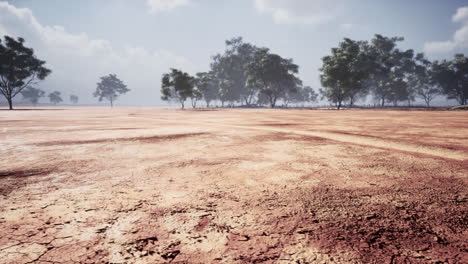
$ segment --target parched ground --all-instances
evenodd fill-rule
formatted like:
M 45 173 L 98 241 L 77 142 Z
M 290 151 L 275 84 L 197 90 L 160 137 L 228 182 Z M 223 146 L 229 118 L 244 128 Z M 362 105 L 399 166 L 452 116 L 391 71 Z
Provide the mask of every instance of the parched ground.
M 468 263 L 468 113 L 447 111 L 311 110 L 230 110 L 186 111 L 152 108 L 82 108 L 0 112 L 0 263 Z

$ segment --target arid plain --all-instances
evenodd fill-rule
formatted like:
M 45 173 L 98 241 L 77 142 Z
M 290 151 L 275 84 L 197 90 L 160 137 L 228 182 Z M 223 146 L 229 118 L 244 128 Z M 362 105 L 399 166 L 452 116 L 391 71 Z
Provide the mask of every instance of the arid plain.
M 468 263 L 468 112 L 442 111 L 347 110 L 342 111 L 320 110 L 223 109 L 188 111 L 157 108 L 76 108 L 0 112 L 0 263 Z

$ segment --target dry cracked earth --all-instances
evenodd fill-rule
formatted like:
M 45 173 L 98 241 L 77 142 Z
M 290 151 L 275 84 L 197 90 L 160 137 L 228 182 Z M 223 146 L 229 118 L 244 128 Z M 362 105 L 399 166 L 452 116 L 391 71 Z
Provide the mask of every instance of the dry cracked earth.
M 154 108 L 82 108 L 0 111 L 0 263 L 468 263 L 467 243 L 468 239 L 468 113 L 447 111 L 392 111 L 366 110 L 338 111 L 316 110 L 181 110 Z

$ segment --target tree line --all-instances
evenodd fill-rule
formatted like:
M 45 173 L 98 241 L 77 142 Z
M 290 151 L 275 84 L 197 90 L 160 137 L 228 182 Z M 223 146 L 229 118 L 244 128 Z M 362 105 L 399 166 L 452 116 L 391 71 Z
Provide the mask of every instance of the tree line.
M 226 49 L 224 53 L 213 56 L 210 66 L 210 71 L 197 73 L 193 76 L 186 72 L 176 69 L 172 69 L 161 78 L 161 99 L 167 101 L 174 101 L 180 103 L 182 108 L 186 107 L 185 102 L 190 99 L 192 107 L 196 107 L 198 101 L 202 100 L 206 101 L 206 107 L 210 107 L 210 102 L 219 101 L 222 107 L 240 105 L 247 107 L 268 105 L 274 108 L 280 100 L 285 107 L 291 104 L 302 104 L 316 101 L 318 95 L 310 86 L 304 86 L 298 75 L 299 66 L 295 64 L 292 59 L 284 58 L 277 54 L 271 52 L 268 48 L 260 47 L 244 42 L 240 36 L 226 41 Z
M 431 61 L 425 57 L 423 53 L 416 53 L 411 49 L 403 50 L 398 47 L 398 43 L 405 40 L 401 37 L 386 37 L 379 34 L 369 41 L 357 41 L 346 38 L 331 50 L 331 54 L 322 58 L 320 73 L 321 88 L 318 93 L 308 86 L 304 86 L 302 80 L 298 77 L 299 67 L 292 59 L 283 57 L 264 47 L 258 47 L 238 37 L 226 41 L 226 50 L 222 53 L 213 55 L 209 71 L 197 73 L 193 76 L 179 69 L 172 69 L 163 75 L 161 81 L 161 100 L 179 102 L 183 109 L 188 99 L 194 109 L 202 99 L 208 108 L 215 102 L 224 107 L 242 106 L 247 107 L 269 106 L 276 107 L 281 103 L 285 107 L 292 105 L 304 105 L 316 101 L 319 96 L 336 105 L 338 109 L 345 105 L 353 107 L 359 100 L 371 96 L 383 107 L 390 103 L 396 106 L 402 102 L 410 105 L 418 98 L 423 99 L 428 107 L 433 99 L 438 96 L 444 96 L 449 99 L 456 99 L 459 104 L 466 105 L 468 100 L 468 58 L 461 54 L 456 54 L 452 60 Z M 18 93 L 35 105 L 41 97 L 45 97 L 45 92 L 33 86 L 51 74 L 51 70 L 45 67 L 45 61 L 37 59 L 32 48 L 24 47 L 24 39 L 5 36 L 4 40 L 0 39 L 0 92 L 6 99 L 10 109 L 13 109 L 13 99 Z M 93 94 L 99 101 L 108 100 L 112 106 L 117 97 L 131 90 L 113 73 L 101 78 Z M 55 91 L 48 95 L 50 102 L 56 104 L 63 101 L 61 92 Z M 70 102 L 78 103 L 77 95 L 70 95 Z
M 345 105 L 353 107 L 357 101 L 371 96 L 384 108 L 389 102 L 395 106 L 404 101 L 409 106 L 419 98 L 423 100 L 429 108 L 432 99 L 443 95 L 450 99 L 456 99 L 461 106 L 467 104 L 468 96 L 468 58 L 461 54 L 456 54 L 453 60 L 431 61 L 426 58 L 423 53 L 415 53 L 413 49 L 404 50 L 398 49 L 398 42 L 405 40 L 401 37 L 386 37 L 379 34 L 369 41 L 357 41 L 346 38 L 331 50 L 331 54 L 322 58 L 322 66 L 320 70 L 320 80 L 322 87 L 319 91 L 321 97 L 336 105 L 338 109 Z M 304 86 L 298 75 L 299 68 L 292 60 L 273 53 L 267 48 L 260 48 L 244 41 L 240 36 L 226 41 L 226 52 L 213 56 L 209 72 L 201 72 L 193 76 L 175 68 L 162 76 L 161 95 L 162 100 L 179 102 L 183 109 L 188 98 L 194 108 L 199 100 L 204 100 L 208 108 L 213 101 L 219 101 L 222 107 L 238 104 L 249 107 L 267 105 L 275 107 L 280 100 L 286 108 L 289 104 L 303 104 L 317 101 L 318 94 L 308 86 Z
M 443 95 L 450 99 L 456 99 L 460 105 L 466 105 L 468 98 L 468 58 L 461 54 L 456 54 L 453 60 L 431 61 L 426 58 L 423 53 L 415 53 L 412 49 L 404 50 L 398 48 L 398 42 L 405 40 L 401 37 L 387 37 L 380 35 L 376 35 L 371 41 L 356 41 L 346 38 L 336 47 L 331 49 L 331 55 L 326 56 L 322 59 L 323 65 L 320 71 L 320 80 L 323 87 L 320 91 L 321 95 L 339 108 L 345 103 L 352 107 L 358 99 L 371 95 L 383 108 L 388 102 L 396 106 L 400 102 L 404 102 L 410 105 L 417 98 L 423 99 L 428 107 L 433 99 L 438 96 Z

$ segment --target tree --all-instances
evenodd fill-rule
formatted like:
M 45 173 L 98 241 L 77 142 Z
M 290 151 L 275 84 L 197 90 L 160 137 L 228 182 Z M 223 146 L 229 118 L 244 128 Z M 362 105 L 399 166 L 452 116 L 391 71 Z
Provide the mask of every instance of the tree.
M 288 90 L 295 90 L 301 83 L 300 79 L 296 76 L 299 67 L 293 63 L 292 59 L 285 59 L 276 54 L 270 53 L 266 47 L 255 51 L 253 59 L 247 66 L 248 79 L 247 80 L 250 86 L 258 87 L 261 93 L 265 95 L 268 99 L 270 106 L 274 108 L 278 99 L 284 98 Z
M 417 96 L 424 100 L 427 106 L 430 107 L 430 102 L 437 96 L 441 93 L 441 89 L 435 80 L 434 81 L 435 74 L 433 70 L 432 64 L 429 60 L 425 59 L 423 54 L 417 54 L 415 59 L 416 63 L 415 68 L 413 74 L 409 78 L 409 85 L 412 87 L 415 94 Z
M 407 82 L 408 77 L 412 72 L 414 65 L 413 57 L 414 53 L 412 49 L 402 51 L 397 48 L 397 43 L 405 39 L 401 37 L 394 37 L 390 38 L 379 35 L 375 35 L 369 47 L 366 52 L 373 62 L 372 65 L 372 73 L 369 84 L 371 86 L 374 97 L 381 101 L 381 106 L 384 107 L 386 101 L 391 101 L 397 103 L 398 101 L 407 100 L 407 96 L 410 94 L 407 90 Z
M 191 76 L 187 73 L 176 69 L 171 69 L 171 72 L 164 74 L 162 78 L 161 93 L 162 94 L 161 99 L 167 101 L 173 100 L 177 101 L 181 104 L 181 108 L 184 109 L 185 105 L 185 101 L 192 96 L 195 83 L 195 78 Z
M 79 100 L 79 97 L 75 95 L 70 95 L 70 102 L 74 103 L 72 104 L 77 104 Z
M 5 35 L 3 43 L 0 37 L 0 91 L 7 101 L 9 105 L 9 109 L 13 110 L 13 98 L 25 88 L 31 85 L 37 84 L 40 80 L 44 80 L 52 71 L 44 66 L 46 62 L 36 58 L 33 49 L 24 46 L 24 39 L 22 38 L 15 39 Z
M 197 89 L 193 89 L 192 93 L 190 97 L 192 106 L 194 108 L 196 108 L 197 102 L 203 98 L 203 94 Z
M 433 70 L 434 80 L 439 84 L 442 89 L 442 92 L 446 95 L 448 99 L 456 99 L 460 105 L 466 105 L 468 102 L 468 58 L 461 54 L 456 54 L 453 60 L 450 61 L 444 60 L 440 62 L 436 61 L 433 65 Z
M 23 99 L 29 100 L 34 106 L 36 106 L 40 98 L 44 97 L 45 96 L 45 92 L 42 90 L 29 86 L 27 87 L 21 91 L 22 97 L 23 95 Z
M 258 88 L 247 84 L 248 73 L 246 71 L 247 66 L 254 58 L 254 54 L 258 49 L 257 47 L 249 43 L 245 43 L 241 37 L 237 37 L 226 41 L 226 50 L 224 54 L 217 54 L 213 59 L 211 66 L 212 71 L 221 84 L 219 91 L 222 104 L 224 101 L 235 102 L 240 101 L 244 103 L 248 106 L 252 104 L 254 99 L 258 92 Z
M 55 91 L 53 92 L 48 95 L 50 102 L 54 104 L 55 105 L 62 102 L 64 100 L 61 97 L 61 93 L 59 91 Z
M 318 95 L 311 87 L 307 86 L 303 87 L 304 86 L 300 86 L 296 91 L 291 92 L 287 94 L 288 99 L 284 101 L 287 108 L 287 102 L 295 104 L 301 104 L 307 103 L 316 102 Z
M 202 96 L 206 103 L 206 107 L 210 107 L 210 102 L 217 99 L 218 98 L 219 84 L 218 80 L 216 78 L 213 73 L 214 72 L 201 72 L 196 74 L 196 85 L 197 89 L 202 95 Z
M 117 99 L 119 95 L 124 94 L 131 90 L 114 74 L 109 74 L 108 76 L 100 77 L 101 81 L 97 85 L 96 91 L 93 94 L 94 97 L 98 97 L 99 101 L 101 101 L 104 99 L 108 100 L 113 108 L 113 102 Z
M 365 92 L 366 87 L 366 83 L 370 75 L 373 66 L 372 59 L 366 51 L 368 49 L 367 42 L 361 41 L 356 41 L 346 38 L 336 48 L 332 48 L 331 55 L 322 58 L 323 64 L 321 71 L 320 79 L 323 87 L 320 91 L 323 97 L 336 104 L 339 110 L 345 100 L 349 100 L 352 107 L 358 95 Z

